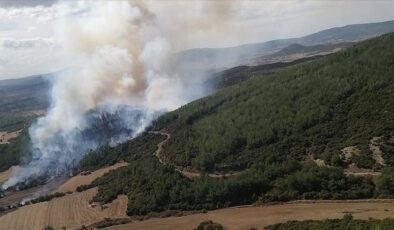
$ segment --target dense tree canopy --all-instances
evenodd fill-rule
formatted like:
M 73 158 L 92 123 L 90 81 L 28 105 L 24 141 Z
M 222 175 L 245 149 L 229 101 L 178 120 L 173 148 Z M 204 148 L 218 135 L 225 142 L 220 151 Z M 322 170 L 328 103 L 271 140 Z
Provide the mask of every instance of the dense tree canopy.
M 394 34 L 389 34 L 356 45 L 350 48 L 324 58 L 269 74 L 254 76 L 249 80 L 220 91 L 212 96 L 195 101 L 175 111 L 162 116 L 155 124 L 155 129 L 168 129 L 172 136 L 165 148 L 170 161 L 183 166 L 191 166 L 205 171 L 246 169 L 257 161 L 265 161 L 271 158 L 282 159 L 289 155 L 301 159 L 307 150 L 313 150 L 314 156 L 323 158 L 329 164 L 339 153 L 341 148 L 355 144 L 361 151 L 361 156 L 356 159 L 361 166 L 371 168 L 374 164 L 368 145 L 370 139 L 375 136 L 389 135 L 393 136 L 394 124 L 394 108 L 393 104 L 394 90 Z
M 394 90 L 394 34 L 389 34 L 359 44 L 333 55 L 271 74 L 255 76 L 243 83 L 226 88 L 209 97 L 195 101 L 161 117 L 151 128 L 168 132 L 171 136 L 164 146 L 164 152 L 168 165 L 162 165 L 154 155 L 158 143 L 164 140 L 164 136 L 146 132 L 134 139 L 116 147 L 106 147 L 90 153 L 81 161 L 80 170 L 93 169 L 122 160 L 128 161 L 129 165 L 113 171 L 94 181 L 91 185 L 81 186 L 79 191 L 95 186 L 100 188 L 93 200 L 105 203 L 115 199 L 118 194 L 126 194 L 129 199 L 127 214 L 139 215 L 171 209 L 183 210 L 212 209 L 253 202 L 284 201 L 295 199 L 347 199 L 368 198 L 376 196 L 387 197 L 394 193 L 390 186 L 394 173 L 393 169 L 386 169 L 378 180 L 377 189 L 369 178 L 345 176 L 339 156 L 341 148 L 353 145 L 359 147 L 360 153 L 355 160 L 360 167 L 371 167 L 375 164 L 368 146 L 371 137 L 383 136 L 382 155 L 388 165 L 394 163 L 390 142 L 394 128 L 393 106 Z M 205 172 L 214 171 L 241 170 L 239 175 L 221 178 L 212 178 L 205 174 L 190 180 L 174 169 L 174 164 L 178 166 L 188 166 Z M 310 154 L 323 159 L 331 166 L 319 166 L 312 162 L 306 164 L 306 157 Z

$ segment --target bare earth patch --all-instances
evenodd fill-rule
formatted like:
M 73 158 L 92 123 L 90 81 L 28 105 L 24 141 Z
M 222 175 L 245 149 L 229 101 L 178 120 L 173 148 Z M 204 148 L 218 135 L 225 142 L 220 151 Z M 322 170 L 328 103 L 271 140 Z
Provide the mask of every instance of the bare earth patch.
M 385 166 L 385 162 L 382 156 L 382 150 L 380 149 L 381 141 L 382 137 L 373 137 L 370 141 L 369 147 L 371 151 L 373 154 L 373 159 L 379 164 L 383 166 Z
M 221 224 L 228 230 L 244 230 L 253 227 L 261 229 L 268 225 L 281 222 L 285 222 L 289 220 L 321 219 L 332 218 L 340 218 L 346 213 L 352 213 L 353 216 L 360 219 L 393 217 L 394 215 L 394 201 L 390 200 L 384 200 L 380 201 L 372 201 L 350 202 L 343 201 L 335 202 L 303 203 L 293 203 L 278 205 L 259 207 L 248 207 L 230 208 L 211 211 L 205 214 L 197 214 L 179 217 L 160 218 L 154 218 L 143 221 L 109 227 L 108 229 L 115 230 L 171 230 L 175 229 L 182 230 L 193 229 L 201 222 L 205 220 L 212 220 Z
M 129 163 L 125 162 L 119 162 L 119 163 L 94 171 L 89 174 L 85 174 L 85 175 L 80 174 L 71 178 L 63 184 L 57 189 L 57 192 L 62 192 L 64 193 L 69 191 L 74 192 L 78 186 L 83 185 L 89 184 L 94 180 L 102 176 L 106 173 L 110 171 L 127 165 Z
M 351 161 L 352 157 L 360 154 L 360 150 L 355 146 L 348 146 L 350 147 L 346 147 L 341 150 L 341 158 L 345 163 L 349 163 Z
M 22 129 L 20 130 L 19 130 L 12 132 L 3 132 L 5 131 L 0 132 L 0 144 L 9 144 L 11 139 L 16 138 L 21 133 Z

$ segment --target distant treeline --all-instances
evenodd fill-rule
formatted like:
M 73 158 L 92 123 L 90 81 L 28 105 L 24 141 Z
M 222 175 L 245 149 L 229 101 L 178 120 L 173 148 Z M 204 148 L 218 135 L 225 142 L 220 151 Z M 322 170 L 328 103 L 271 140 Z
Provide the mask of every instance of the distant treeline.
M 293 221 L 271 225 L 264 229 L 271 230 L 324 230 L 365 230 L 377 229 L 382 230 L 389 230 L 394 229 L 394 219 L 390 218 L 386 218 L 381 220 L 378 219 L 360 220 L 353 219 L 352 214 L 347 214 L 341 219 L 329 219 L 320 221 L 318 220 Z

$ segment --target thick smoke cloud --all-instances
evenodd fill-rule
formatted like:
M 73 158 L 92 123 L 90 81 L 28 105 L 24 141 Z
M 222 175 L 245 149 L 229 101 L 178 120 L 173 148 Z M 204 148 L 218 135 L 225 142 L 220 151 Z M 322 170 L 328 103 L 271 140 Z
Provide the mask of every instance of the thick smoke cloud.
M 188 41 L 183 35 L 192 29 L 201 29 L 209 25 L 209 18 L 217 20 L 226 14 L 227 3 L 223 4 L 224 8 L 219 7 L 214 1 L 205 4 L 214 4 L 210 9 L 209 16 L 200 21 L 196 18 L 171 20 L 172 14 L 165 18 L 156 15 L 145 4 L 123 1 L 96 1 L 94 2 L 72 2 L 64 7 L 73 8 L 72 4 L 86 4 L 84 9 L 66 16 L 57 25 L 57 39 L 64 47 L 72 67 L 58 75 L 53 82 L 51 106 L 46 116 L 40 118 L 29 130 L 32 143 L 32 160 L 13 174 L 11 178 L 2 185 L 4 189 L 34 177 L 50 173 L 54 175 L 69 172 L 85 153 L 104 144 L 116 144 L 138 135 L 161 112 L 175 109 L 185 103 L 206 93 L 202 86 L 203 76 L 190 75 L 178 69 L 173 47 Z M 116 124 L 110 124 L 102 135 L 96 134 L 104 131 L 94 129 L 96 124 L 116 117 Z M 108 122 L 104 122 L 103 126 L 108 126 Z

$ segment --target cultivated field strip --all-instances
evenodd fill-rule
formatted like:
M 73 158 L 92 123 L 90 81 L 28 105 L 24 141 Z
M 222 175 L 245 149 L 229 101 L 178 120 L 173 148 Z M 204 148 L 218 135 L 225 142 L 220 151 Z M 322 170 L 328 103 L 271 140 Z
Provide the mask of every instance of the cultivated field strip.
M 226 230 L 244 230 L 253 227 L 261 229 L 268 225 L 281 222 L 285 222 L 289 220 L 300 220 L 311 219 L 320 220 L 328 218 L 341 218 L 346 213 L 351 213 L 355 218 L 366 219 L 370 217 L 382 219 L 381 218 L 394 217 L 394 200 L 389 200 L 377 201 L 372 200 L 368 201 L 352 202 L 346 201 L 330 202 L 324 201 L 317 203 L 295 203 L 258 207 L 251 207 L 229 208 L 212 211 L 205 214 L 197 214 L 181 217 L 159 218 L 154 218 L 139 222 L 135 222 L 124 225 L 114 226 L 107 228 L 111 230 L 171 230 L 175 229 L 182 230 L 193 229 L 201 222 L 207 220 L 212 220 L 222 224 Z
M 89 201 L 97 192 L 97 188 L 93 188 L 79 193 L 68 194 L 64 197 L 56 198 L 48 202 L 44 202 L 23 207 L 15 211 L 0 217 L 0 230 L 11 230 L 15 229 L 22 230 L 42 230 L 47 224 L 57 228 L 67 227 L 67 229 L 75 229 L 83 225 L 88 225 L 102 220 L 105 218 L 121 218 L 126 217 L 127 197 L 125 196 L 120 196 L 105 208 L 103 210 L 99 205 L 95 206 L 90 205 Z
M 74 192 L 78 186 L 90 184 L 93 180 L 102 176 L 106 173 L 110 171 L 126 165 L 129 164 L 126 162 L 120 162 L 110 166 L 94 171 L 87 175 L 77 175 L 73 177 L 68 180 L 57 189 L 57 192 L 64 192 L 64 193 L 69 191 Z

